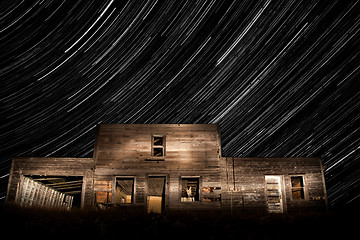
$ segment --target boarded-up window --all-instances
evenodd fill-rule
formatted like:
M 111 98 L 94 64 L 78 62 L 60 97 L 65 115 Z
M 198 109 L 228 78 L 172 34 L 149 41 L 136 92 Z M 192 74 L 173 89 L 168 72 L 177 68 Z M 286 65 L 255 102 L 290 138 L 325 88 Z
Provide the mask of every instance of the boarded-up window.
M 117 204 L 128 204 L 133 203 L 134 197 L 134 178 L 116 178 L 115 192 L 114 203 Z
M 181 181 L 182 190 L 181 195 L 181 202 L 188 202 L 199 201 L 199 178 L 197 177 L 193 177 L 195 178 L 182 178 Z
M 108 204 L 112 203 L 112 181 L 108 180 L 95 180 L 96 201 L 96 203 L 101 204 Z
M 157 157 L 161 157 L 165 156 L 165 136 L 163 135 L 153 135 L 152 140 L 152 156 Z
M 96 193 L 96 203 L 108 204 L 111 203 L 112 199 L 112 195 L 111 192 L 105 192 L 99 191 L 97 192 Z
M 303 178 L 302 176 L 292 176 L 291 179 L 291 183 L 292 199 L 294 200 L 301 199 L 305 199 L 304 189 L 304 185 Z

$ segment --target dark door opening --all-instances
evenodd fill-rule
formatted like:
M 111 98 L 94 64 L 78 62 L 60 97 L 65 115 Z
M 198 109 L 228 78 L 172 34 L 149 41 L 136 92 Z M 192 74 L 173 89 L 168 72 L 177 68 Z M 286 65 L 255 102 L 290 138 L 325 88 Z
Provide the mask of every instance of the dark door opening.
M 161 213 L 164 211 L 165 207 L 165 182 L 166 178 L 163 176 L 152 176 L 148 178 L 148 187 L 147 208 L 147 212 L 150 213 Z

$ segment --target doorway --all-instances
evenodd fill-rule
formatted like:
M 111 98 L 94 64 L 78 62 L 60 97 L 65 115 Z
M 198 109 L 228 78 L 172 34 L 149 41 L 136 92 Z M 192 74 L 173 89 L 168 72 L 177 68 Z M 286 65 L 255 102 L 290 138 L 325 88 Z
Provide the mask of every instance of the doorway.
M 265 176 L 265 189 L 266 193 L 267 209 L 269 213 L 283 213 L 284 210 L 283 203 L 282 188 L 283 190 L 282 184 L 282 180 L 281 176 Z
M 165 176 L 149 176 L 148 181 L 148 187 L 147 208 L 147 212 L 150 213 L 156 213 L 160 214 L 164 211 L 165 207 L 165 180 L 166 180 Z

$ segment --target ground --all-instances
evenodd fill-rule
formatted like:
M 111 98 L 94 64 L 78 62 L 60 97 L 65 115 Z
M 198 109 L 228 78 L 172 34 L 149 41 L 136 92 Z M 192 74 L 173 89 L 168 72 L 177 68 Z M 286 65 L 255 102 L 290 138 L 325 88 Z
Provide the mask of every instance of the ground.
M 185 214 L 176 214 L 150 215 L 132 212 L 124 212 L 118 209 L 104 210 L 81 210 L 77 209 L 70 211 L 44 209 L 22 208 L 11 206 L 1 206 L 1 213 L 3 234 L 7 232 L 14 234 L 12 238 L 17 239 L 33 237 L 37 239 L 162 239 L 260 239 L 350 239 L 354 237 L 358 227 L 358 214 L 352 213 L 330 213 L 324 214 L 291 216 L 287 215 L 259 215 L 231 216 L 223 214 L 205 214 L 201 215 Z

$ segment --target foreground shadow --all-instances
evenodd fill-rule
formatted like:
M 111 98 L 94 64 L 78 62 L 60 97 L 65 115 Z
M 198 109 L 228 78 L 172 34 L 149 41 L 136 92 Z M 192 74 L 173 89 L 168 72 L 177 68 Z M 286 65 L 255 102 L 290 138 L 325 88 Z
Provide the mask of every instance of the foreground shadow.
M 3 233 L 10 232 L 16 239 L 33 237 L 37 239 L 140 239 L 148 238 L 161 239 L 288 239 L 334 239 L 337 234 L 343 239 L 354 236 L 358 224 L 353 220 L 358 218 L 358 212 L 336 213 L 312 215 L 253 215 L 249 214 L 233 216 L 223 214 L 211 213 L 194 214 L 190 213 L 174 214 L 147 214 L 137 211 L 123 211 L 123 209 L 95 210 L 87 210 L 75 209 L 71 211 L 48 209 L 22 208 L 11 206 L 1 206 L 1 213 Z

